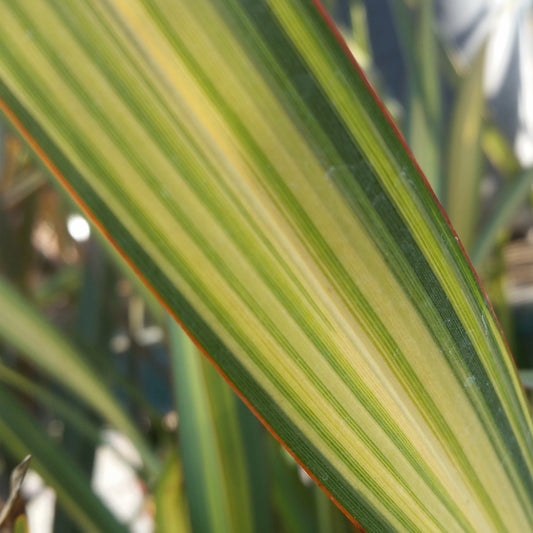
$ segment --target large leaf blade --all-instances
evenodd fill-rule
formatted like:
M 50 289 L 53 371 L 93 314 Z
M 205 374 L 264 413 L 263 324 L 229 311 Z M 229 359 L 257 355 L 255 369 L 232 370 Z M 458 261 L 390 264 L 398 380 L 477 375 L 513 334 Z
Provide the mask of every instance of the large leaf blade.
M 370 531 L 524 530 L 532 525 L 531 425 L 518 379 L 495 320 L 460 247 L 407 152 L 362 79 L 313 5 L 305 2 L 145 3 L 100 2 L 88 5 L 45 2 L 2 6 L 0 69 L 2 107 L 52 170 L 74 193 L 242 395 L 346 511 Z

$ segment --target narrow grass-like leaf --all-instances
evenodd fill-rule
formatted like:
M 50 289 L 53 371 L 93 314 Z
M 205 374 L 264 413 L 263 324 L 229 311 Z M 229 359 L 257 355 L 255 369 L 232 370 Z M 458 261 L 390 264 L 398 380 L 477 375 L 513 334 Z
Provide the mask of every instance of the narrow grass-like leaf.
M 501 176 L 510 177 L 518 174 L 521 170 L 521 166 L 508 139 L 504 135 L 496 126 L 487 124 L 483 127 L 481 139 L 484 155 L 497 170 Z
M 177 453 L 173 453 L 166 461 L 163 469 L 163 473 L 159 481 L 155 492 L 156 514 L 156 525 L 158 533 L 191 533 L 191 528 L 189 514 L 185 493 L 182 466 Z
M 191 520 L 194 530 L 209 533 L 232 531 L 249 532 L 255 531 L 252 505 L 242 437 L 238 423 L 237 400 L 234 394 L 210 365 L 199 357 L 198 351 L 191 341 L 175 323 L 170 323 L 170 332 L 174 387 L 178 405 L 181 454 L 191 514 Z
M 524 369 L 520 371 L 520 376 L 524 385 L 527 389 L 533 390 L 533 369 Z
M 76 349 L 47 322 L 25 301 L 23 297 L 10 287 L 4 279 L 0 278 L 0 336 L 7 341 L 41 369 L 75 394 L 104 417 L 108 421 L 131 438 L 141 455 L 149 472 L 155 473 L 159 463 L 138 431 L 105 386 L 102 380 L 76 351 Z
M 53 411 L 64 420 L 71 424 L 82 434 L 96 444 L 100 443 L 100 428 L 92 421 L 79 409 L 70 402 L 43 386 L 11 369 L 0 362 L 0 381 L 21 392 L 37 400 L 44 406 Z
M 272 513 L 273 504 L 272 499 L 272 483 L 271 466 L 268 460 L 268 443 L 274 439 L 265 430 L 258 420 L 242 401 L 238 400 L 237 404 L 238 424 L 242 438 L 245 467 L 248 474 L 248 489 L 254 524 L 253 529 L 255 533 L 270 533 L 274 529 Z
M 341 514 L 324 492 L 317 486 L 314 487 L 316 507 L 316 520 L 318 527 L 318 533 L 352 533 L 354 530 L 353 524 L 351 524 L 343 514 Z
M 511 180 L 506 183 L 503 190 L 499 195 L 496 204 L 493 208 L 487 220 L 482 226 L 470 252 L 470 257 L 474 265 L 478 268 L 482 267 L 484 261 L 495 245 L 496 239 L 500 231 L 507 227 L 513 216 L 522 203 L 527 199 L 533 183 L 533 169 L 530 168 L 522 171 Z
M 76 521 L 82 531 L 126 532 L 127 528 L 118 523 L 110 512 L 95 495 L 91 489 L 89 480 L 84 478 L 78 467 L 56 446 L 39 426 L 38 422 L 28 414 L 22 405 L 4 387 L 0 386 L 0 442 L 15 458 L 19 459 L 29 452 L 33 456 L 31 465 L 56 492 L 58 498 L 66 510 Z
M 423 0 L 412 2 L 391 2 L 390 4 L 396 23 L 408 74 L 407 81 L 407 101 L 405 133 L 406 139 L 420 166 L 438 197 L 441 198 L 443 185 L 441 165 L 442 122 L 439 62 L 439 49 L 434 24 L 434 0 Z
M 305 486 L 297 474 L 297 463 L 290 457 L 285 457 L 286 453 L 276 442 L 270 442 L 268 449 L 269 464 L 271 469 L 272 483 L 272 497 L 277 520 L 280 525 L 280 529 L 285 533 L 317 533 L 318 528 L 312 488 Z
M 370 532 L 529 531 L 533 526 L 533 490 L 532 425 L 519 379 L 489 305 L 453 232 L 399 137 L 315 3 L 304 0 L 150 1 L 96 0 L 90 3 L 35 0 L 0 5 L 0 107 L 48 167 L 91 215 L 254 410 L 346 512 Z
M 446 188 L 444 202 L 449 217 L 465 247 L 469 252 L 473 243 L 476 226 L 478 221 L 482 156 L 480 138 L 484 108 L 483 85 L 483 73 L 485 54 L 483 48 L 478 54 L 471 67 L 460 80 L 453 109 L 449 131 L 446 177 Z
M 3 193 L 2 202 L 2 207 L 8 209 L 13 207 L 27 198 L 41 187 L 46 181 L 46 176 L 41 169 L 31 169 L 17 176 L 17 182 L 10 188 Z M 0 135 L 0 142 L 5 142 L 1 137 Z

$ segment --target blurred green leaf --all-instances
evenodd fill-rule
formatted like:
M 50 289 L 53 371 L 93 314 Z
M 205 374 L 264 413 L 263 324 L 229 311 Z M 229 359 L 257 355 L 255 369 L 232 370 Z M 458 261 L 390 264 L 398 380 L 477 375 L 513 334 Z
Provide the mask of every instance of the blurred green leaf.
M 475 267 L 481 269 L 489 253 L 493 250 L 499 233 L 508 226 L 522 203 L 527 200 L 533 183 L 533 169 L 529 168 L 520 172 L 514 177 L 506 182 L 503 189 L 498 195 L 497 200 L 495 205 L 489 214 L 487 219 L 478 232 L 470 252 L 470 257 Z
M 268 462 L 271 468 L 272 484 L 272 494 L 274 505 L 280 528 L 285 533 L 318 533 L 318 527 L 314 497 L 312 485 L 315 483 L 309 479 L 308 485 L 304 485 L 298 474 L 298 465 L 277 442 L 270 442 L 268 448 Z
M 35 381 L 24 376 L 0 362 L 0 381 L 38 401 L 40 405 L 44 406 L 53 411 L 64 420 L 71 424 L 82 434 L 96 444 L 100 442 L 100 428 L 92 421 L 78 408 L 60 395 L 55 393 L 45 386 L 40 385 Z
M 29 533 L 28 527 L 27 520 L 25 516 L 19 516 L 16 520 L 14 525 L 13 532 L 14 533 Z
M 314 489 L 318 527 L 318 533 L 349 533 L 354 531 L 355 529 L 345 516 L 337 509 L 333 503 L 321 489 L 316 484 Z
M 105 386 L 103 381 L 77 352 L 75 348 L 25 301 L 22 296 L 12 289 L 4 279 L 0 278 L 0 336 L 19 350 L 27 358 L 94 409 L 118 429 L 124 432 L 134 443 L 141 454 L 149 472 L 154 473 L 158 468 L 158 462 L 142 436 L 134 426 Z
M 408 72 L 407 103 L 405 133 L 406 139 L 421 168 L 437 196 L 441 199 L 444 187 L 441 166 L 442 130 L 439 47 L 434 25 L 434 9 L 433 0 L 426 0 L 410 5 L 403 1 L 390 1 L 402 47 L 402 51 Z
M 189 512 L 184 486 L 182 467 L 179 457 L 176 452 L 173 452 L 166 461 L 155 492 L 156 514 L 156 529 L 158 533 L 189 533 L 192 531 L 190 523 Z
M 238 422 L 237 400 L 234 394 L 210 365 L 199 357 L 197 350 L 190 340 L 174 322 L 170 323 L 171 353 L 175 393 L 178 403 L 180 447 L 193 527 L 194 531 L 215 532 L 239 531 L 243 533 L 255 531 L 252 501 L 243 440 Z
M 444 198 L 444 205 L 453 226 L 467 251 L 471 250 L 480 211 L 480 184 L 482 156 L 480 140 L 484 108 L 484 99 L 482 86 L 485 52 L 483 48 L 473 63 L 471 68 L 460 79 L 451 118 L 451 123 L 449 131 L 446 178 L 446 190 Z
M 484 154 L 490 161 L 492 165 L 496 168 L 499 174 L 504 177 L 509 177 L 517 175 L 521 171 L 521 166 L 507 139 L 504 137 L 503 133 L 494 126 L 486 125 L 482 130 L 481 142 Z
M 91 489 L 89 480 L 83 476 L 78 467 L 70 458 L 55 445 L 41 428 L 35 419 L 29 415 L 17 399 L 0 385 L 0 442 L 17 460 L 29 452 L 32 456 L 32 466 L 55 491 L 62 505 L 77 522 L 82 531 L 126 532 L 127 528 L 118 523 L 111 513 L 94 494 Z

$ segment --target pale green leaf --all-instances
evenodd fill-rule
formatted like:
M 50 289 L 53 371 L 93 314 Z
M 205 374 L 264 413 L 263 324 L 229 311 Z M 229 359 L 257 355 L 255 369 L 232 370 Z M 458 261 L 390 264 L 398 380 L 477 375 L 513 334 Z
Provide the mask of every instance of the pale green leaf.
M 182 465 L 176 453 L 172 453 L 165 463 L 162 476 L 159 481 L 155 492 L 156 514 L 156 525 L 158 533 L 188 533 L 192 532 L 184 485 Z
M 480 181 L 482 168 L 481 135 L 481 129 L 484 109 L 483 80 L 485 49 L 483 48 L 478 54 L 470 69 L 459 78 L 456 96 L 452 111 L 449 132 L 446 177 L 446 190 L 444 196 L 444 204 L 451 221 L 466 249 L 470 251 L 474 240 L 474 234 L 480 213 Z
M 222 533 L 228 531 L 255 532 L 252 502 L 243 439 L 238 423 L 237 398 L 207 362 L 200 359 L 200 354 L 190 340 L 174 322 L 169 326 L 170 332 L 174 387 L 178 406 L 180 447 L 193 527 L 195 531 Z
M 486 221 L 482 226 L 471 250 L 470 256 L 473 264 L 478 268 L 482 267 L 487 256 L 494 248 L 498 235 L 503 229 L 508 227 L 513 217 L 529 195 L 533 181 L 533 169 L 526 169 L 519 172 L 509 181 L 505 183 L 503 190 L 499 193 L 495 205 L 489 214 Z

